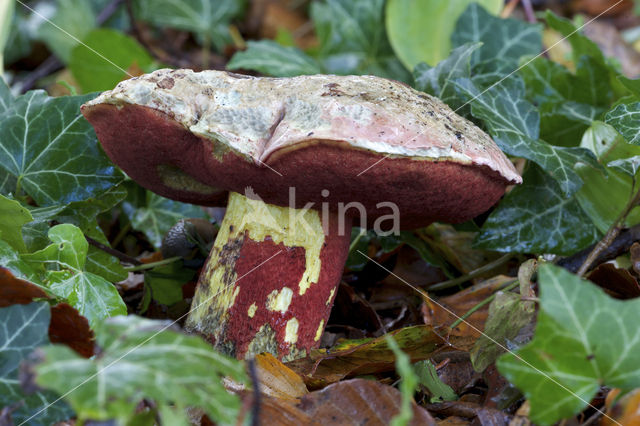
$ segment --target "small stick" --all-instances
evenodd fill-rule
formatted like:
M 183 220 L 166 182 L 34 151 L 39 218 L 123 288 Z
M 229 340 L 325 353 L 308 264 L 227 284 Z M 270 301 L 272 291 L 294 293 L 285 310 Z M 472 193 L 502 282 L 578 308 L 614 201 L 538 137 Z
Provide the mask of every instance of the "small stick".
M 438 283 L 427 288 L 430 291 L 435 291 L 447 289 L 458 285 L 492 270 L 501 265 L 505 263 L 509 260 L 514 257 L 514 254 L 507 254 L 472 271 L 465 275 L 449 280 Z
M 510 0 L 504 7 L 500 15 L 501 18 L 508 18 L 516 7 L 520 1 L 521 0 Z
M 253 358 L 248 361 L 248 365 L 249 375 L 252 383 L 253 391 L 253 397 L 251 413 L 251 422 L 252 426 L 260 426 L 260 417 L 259 419 L 260 412 L 261 394 L 260 396 L 259 382 L 255 362 L 255 358 Z
M 89 244 L 117 258 L 122 262 L 129 263 L 135 265 L 142 265 L 142 262 L 137 259 L 127 255 L 104 244 L 92 238 L 85 235 L 85 238 Z
M 621 213 L 611 226 L 605 235 L 595 246 L 576 273 L 579 276 L 584 276 L 594 262 L 599 256 L 602 253 L 613 243 L 620 232 L 624 221 L 633 208 L 637 206 L 640 201 L 640 187 L 635 195 L 634 195 Z
M 531 0 L 522 0 L 522 5 L 526 15 L 527 19 L 530 23 L 536 23 L 537 21 L 534 10 L 532 5 Z

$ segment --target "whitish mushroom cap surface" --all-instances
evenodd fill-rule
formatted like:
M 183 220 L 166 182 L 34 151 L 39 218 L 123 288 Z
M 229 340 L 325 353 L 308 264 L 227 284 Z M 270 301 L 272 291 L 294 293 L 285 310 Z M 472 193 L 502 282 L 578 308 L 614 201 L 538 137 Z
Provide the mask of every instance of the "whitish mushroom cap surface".
M 133 178 L 146 187 L 172 198 L 205 204 L 217 204 L 225 190 L 240 192 L 250 185 L 266 202 L 288 206 L 288 194 L 281 195 L 289 186 L 297 189 L 301 206 L 308 202 L 363 202 L 368 211 L 375 209 L 376 203 L 387 201 L 399 204 L 400 210 L 412 224 L 423 224 L 435 220 L 462 221 L 479 214 L 498 200 L 507 185 L 521 182 L 521 178 L 509 160 L 485 132 L 455 113 L 440 100 L 398 82 L 373 76 L 348 76 L 318 75 L 283 78 L 252 77 L 220 71 L 162 70 L 124 81 L 83 106 L 83 113 L 93 125 L 108 155 Z M 322 189 L 330 190 L 331 196 L 319 196 Z
M 375 153 L 438 160 L 450 160 L 465 164 L 483 165 L 499 173 L 512 183 L 520 183 L 521 179 L 512 164 L 488 135 L 468 120 L 454 113 L 448 106 L 438 99 L 398 82 L 373 76 L 312 75 L 289 78 L 252 77 L 212 70 L 202 71 L 161 69 L 149 74 L 123 81 L 115 89 L 103 93 L 87 104 L 132 104 L 149 107 L 170 115 L 194 134 L 215 139 L 259 164 L 281 149 L 287 149 L 313 139 L 340 141 Z

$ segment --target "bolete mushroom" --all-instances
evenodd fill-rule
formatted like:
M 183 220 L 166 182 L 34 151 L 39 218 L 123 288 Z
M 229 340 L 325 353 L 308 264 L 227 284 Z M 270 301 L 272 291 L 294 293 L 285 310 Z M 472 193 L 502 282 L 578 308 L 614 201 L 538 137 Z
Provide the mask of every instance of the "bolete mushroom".
M 485 211 L 502 196 L 507 185 L 522 182 L 510 161 L 481 129 L 459 116 L 439 100 L 403 84 L 378 77 L 318 75 L 289 78 L 258 78 L 223 72 L 162 69 L 124 82 L 81 107 L 110 158 L 142 186 L 169 198 L 205 205 L 220 205 L 228 197 L 227 212 L 198 285 L 186 327 L 207 337 L 218 348 L 239 358 L 266 350 L 285 360 L 301 356 L 319 345 L 348 253 L 351 221 L 359 218 L 362 225 L 382 229 L 413 229 L 436 221 L 463 222 Z

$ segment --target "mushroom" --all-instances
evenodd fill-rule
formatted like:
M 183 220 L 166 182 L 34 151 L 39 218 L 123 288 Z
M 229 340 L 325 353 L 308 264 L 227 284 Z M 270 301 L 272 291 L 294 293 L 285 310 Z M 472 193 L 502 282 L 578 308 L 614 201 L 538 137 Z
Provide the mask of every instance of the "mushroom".
M 522 182 L 512 164 L 487 134 L 437 99 L 397 82 L 372 76 L 313 75 L 290 78 L 258 78 L 224 72 L 163 69 L 119 83 L 116 88 L 83 105 L 82 112 L 95 129 L 107 155 L 133 179 L 154 192 L 173 199 L 205 205 L 222 205 L 228 197 L 227 211 L 197 288 L 185 327 L 206 337 L 219 349 L 240 359 L 267 350 L 285 361 L 300 357 L 319 345 L 347 257 L 352 220 L 385 233 L 424 226 L 436 221 L 463 222 L 487 210 L 503 195 L 507 185 Z

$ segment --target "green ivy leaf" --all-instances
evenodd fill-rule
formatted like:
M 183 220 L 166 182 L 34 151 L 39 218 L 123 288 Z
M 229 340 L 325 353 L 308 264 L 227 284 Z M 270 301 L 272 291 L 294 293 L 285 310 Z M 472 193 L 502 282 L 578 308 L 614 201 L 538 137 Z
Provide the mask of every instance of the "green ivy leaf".
M 472 54 L 483 45 L 479 43 L 467 43 L 454 49 L 451 53 L 449 57 L 439 62 L 435 67 L 431 67 L 425 63 L 420 63 L 415 67 L 414 72 L 415 85 L 416 89 L 423 91 L 439 98 L 453 109 L 458 109 L 464 104 L 464 100 L 459 96 L 455 89 L 454 80 L 464 78 L 470 78 L 471 74 L 470 63 Z
M 50 18 L 50 22 L 45 22 L 38 28 L 37 33 L 40 40 L 45 43 L 50 50 L 64 63 L 69 63 L 72 49 L 79 44 L 77 40 L 82 40 L 96 25 L 95 20 L 96 18 L 89 1 L 83 0 L 57 0 L 56 2 L 54 15 Z
M 605 122 L 614 127 L 626 140 L 628 142 L 635 145 L 640 145 L 640 102 L 636 102 L 627 104 L 623 103 L 616 106 L 605 115 Z
M 149 271 L 145 272 L 144 278 L 144 282 L 151 294 L 151 298 L 163 305 L 170 306 L 182 300 L 183 300 L 182 286 L 194 278 L 196 274 L 196 270 L 183 267 L 182 262 L 174 262 L 169 264 L 156 267 Z
M 557 181 L 563 193 L 568 196 L 576 192 L 581 187 L 582 182 L 579 176 L 574 170 L 576 163 L 584 163 L 596 169 L 602 169 L 595 156 L 587 149 L 575 147 L 559 147 L 553 146 L 539 139 L 539 127 L 540 119 L 538 111 L 531 103 L 524 99 L 524 84 L 520 78 L 512 77 L 484 91 L 480 91 L 469 79 L 460 79 L 455 82 L 461 93 L 465 95 L 471 102 L 471 111 L 474 116 L 484 121 L 491 135 L 501 149 L 510 155 L 521 157 L 531 160 L 541 166 L 551 177 Z
M 28 210 L 17 201 L 11 199 L 0 195 L 0 237 L 7 242 L 16 250 L 20 252 L 26 252 L 26 247 L 22 235 L 22 226 L 26 223 L 30 222 L 33 218 Z
M 496 80 L 509 73 L 513 72 L 518 66 L 520 58 L 527 55 L 536 55 L 542 51 L 542 26 L 535 24 L 531 24 L 517 19 L 503 19 L 492 15 L 478 4 L 471 3 L 457 21 L 455 28 L 451 37 L 452 45 L 456 47 L 469 43 L 483 42 L 483 46 L 472 55 L 472 65 L 476 68 L 475 72 L 486 74 L 496 73 L 493 78 L 483 78 L 484 81 Z
M 41 272 L 38 269 L 38 265 L 33 266 L 21 259 L 19 253 L 5 241 L 0 239 L 0 267 L 8 269 L 15 277 L 29 281 L 46 291 L 48 290 L 42 283 L 39 276 Z
M 65 398 L 77 413 L 79 420 L 93 419 L 98 420 L 119 419 L 125 425 L 134 413 L 135 406 L 144 398 L 152 400 L 159 406 L 173 406 L 181 416 L 182 422 L 186 420 L 185 407 L 198 407 L 203 409 L 212 420 L 220 424 L 234 424 L 241 404 L 238 397 L 227 392 L 222 383 L 223 377 L 229 376 L 237 382 L 247 384 L 242 362 L 229 358 L 214 351 L 211 346 L 198 337 L 181 334 L 167 329 L 169 323 L 130 316 L 112 318 L 97 325 L 95 329 L 96 343 L 101 349 L 93 359 L 81 358 L 66 346 L 56 345 L 43 348 L 44 362 L 36 366 L 37 381 L 39 385 L 64 394 L 73 389 Z
M 174 28 L 195 33 L 204 45 L 212 43 L 220 50 L 230 41 L 228 28 L 231 20 L 240 15 L 244 9 L 246 0 L 138 0 L 135 4 L 135 14 L 138 19 L 148 22 L 160 28 Z
M 417 361 L 413 366 L 413 368 L 420 384 L 426 388 L 431 395 L 430 402 L 433 403 L 439 403 L 445 401 L 454 401 L 458 399 L 458 397 L 452 388 L 441 380 L 438 375 L 436 368 L 430 360 Z
M 475 242 L 477 247 L 504 252 L 543 253 L 552 253 L 564 255 L 570 255 L 596 242 L 599 236 L 598 231 L 575 198 L 566 198 L 556 183 L 536 165 L 530 165 L 523 176 L 524 184 L 513 189 L 489 216 Z
M 126 314 L 126 307 L 116 288 L 102 277 L 86 271 L 85 265 L 88 248 L 88 244 L 81 230 L 72 224 L 63 224 L 52 227 L 49 231 L 49 239 L 54 243 L 34 253 L 21 256 L 25 261 L 38 264 L 42 263 L 51 266 L 46 275 L 49 290 L 57 296 L 64 299 L 88 319 L 92 327 L 101 319 L 116 315 Z
M 69 67 L 74 77 L 84 92 L 91 92 L 112 89 L 118 82 L 127 77 L 126 70 L 133 66 L 145 70 L 150 70 L 153 60 L 147 51 L 134 39 L 116 30 L 102 28 L 91 31 L 84 39 L 82 44 L 74 48 L 70 56 Z
M 183 203 L 164 198 L 147 190 L 146 195 L 146 205 L 137 208 L 127 201 L 123 205 L 123 209 L 131 222 L 133 228 L 143 232 L 151 244 L 158 250 L 161 245 L 162 239 L 169 229 L 181 219 L 186 218 L 206 218 L 206 215 L 200 207 L 190 204 Z
M 610 297 L 601 289 L 561 268 L 551 265 L 542 265 L 538 271 L 540 292 L 540 309 L 536 331 L 533 340 L 514 354 L 506 354 L 498 360 L 498 368 L 503 375 L 522 390 L 531 404 L 530 420 L 538 424 L 550 424 L 579 412 L 587 405 L 602 385 L 619 388 L 624 392 L 640 386 L 640 330 L 637 326 L 640 299 L 621 301 Z
M 552 144 L 564 146 L 577 146 L 584 131 L 590 126 L 592 121 L 604 112 L 612 95 L 612 90 L 608 80 L 608 70 L 598 69 L 596 61 L 589 57 L 583 56 L 578 62 L 576 75 L 572 74 L 568 69 L 561 65 L 541 57 L 535 59 L 519 71 L 525 82 L 528 98 L 538 105 L 541 113 L 541 137 Z
M 37 347 L 49 343 L 48 336 L 48 330 L 50 319 L 49 305 L 45 302 L 38 302 L 25 305 L 15 305 L 0 309 L 0 341 L 0 407 L 9 407 L 16 403 L 16 409 L 10 413 L 10 418 L 16 425 L 27 421 L 29 425 L 40 426 L 50 425 L 72 417 L 73 413 L 66 403 L 56 401 L 57 395 L 50 391 L 38 391 L 30 395 L 26 395 L 22 392 L 18 376 L 20 363 Z
M 633 195 L 633 180 L 628 176 L 614 169 L 606 169 L 606 174 L 601 171 L 579 165 L 575 170 L 585 183 L 576 194 L 576 198 L 586 213 L 591 219 L 600 232 L 605 233 L 617 219 L 628 203 Z M 584 134 L 580 146 L 590 149 L 597 155 L 600 162 L 605 163 L 615 160 L 622 160 L 640 154 L 640 147 L 625 143 L 624 139 L 610 126 L 604 123 L 595 121 Z M 640 222 L 640 210 L 634 209 L 626 217 L 623 226 L 632 226 Z
M 0 115 L 0 133 L 4 136 L 0 141 L 0 188 L 5 194 L 11 192 L 17 197 L 22 196 L 22 191 L 33 198 L 39 206 L 49 206 L 83 200 L 101 193 L 122 180 L 121 175 L 103 153 L 99 147 L 92 128 L 79 112 L 79 106 L 90 99 L 93 95 L 51 98 L 43 90 L 29 92 L 15 99 L 8 109 Z M 0 80 L 0 87 L 5 84 Z
M 640 98 L 640 79 L 630 79 L 624 76 L 621 75 L 617 77 L 621 84 L 628 90 L 637 98 Z
M 623 159 L 615 160 L 608 163 L 607 166 L 621 172 L 626 174 L 632 177 L 635 176 L 640 168 L 640 154 L 632 157 Z
M 227 64 L 227 69 L 249 69 L 258 71 L 264 74 L 280 77 L 288 77 L 292 76 L 318 74 L 324 71 L 317 61 L 296 47 L 286 47 L 270 40 L 263 40 L 259 41 L 247 41 L 247 50 L 235 54 Z
M 429 0 L 389 0 L 386 5 L 386 27 L 389 39 L 398 57 L 408 69 L 413 69 L 417 64 L 424 62 L 433 66 L 448 56 L 451 49 L 450 38 L 457 20 L 470 3 L 475 2 L 485 6 L 492 14 L 497 15 L 503 6 L 503 0 L 471 0 L 451 1 Z
M 250 42 L 248 51 L 236 53 L 227 66 L 233 69 L 241 68 L 252 69 L 274 76 L 290 76 L 302 74 L 328 73 L 345 75 L 350 74 L 371 74 L 403 81 L 410 81 L 410 75 L 395 56 L 386 36 L 383 19 L 384 0 L 327 0 L 323 2 L 312 2 L 310 12 L 319 42 L 318 48 L 314 50 L 314 58 L 295 48 L 282 46 L 272 41 Z

